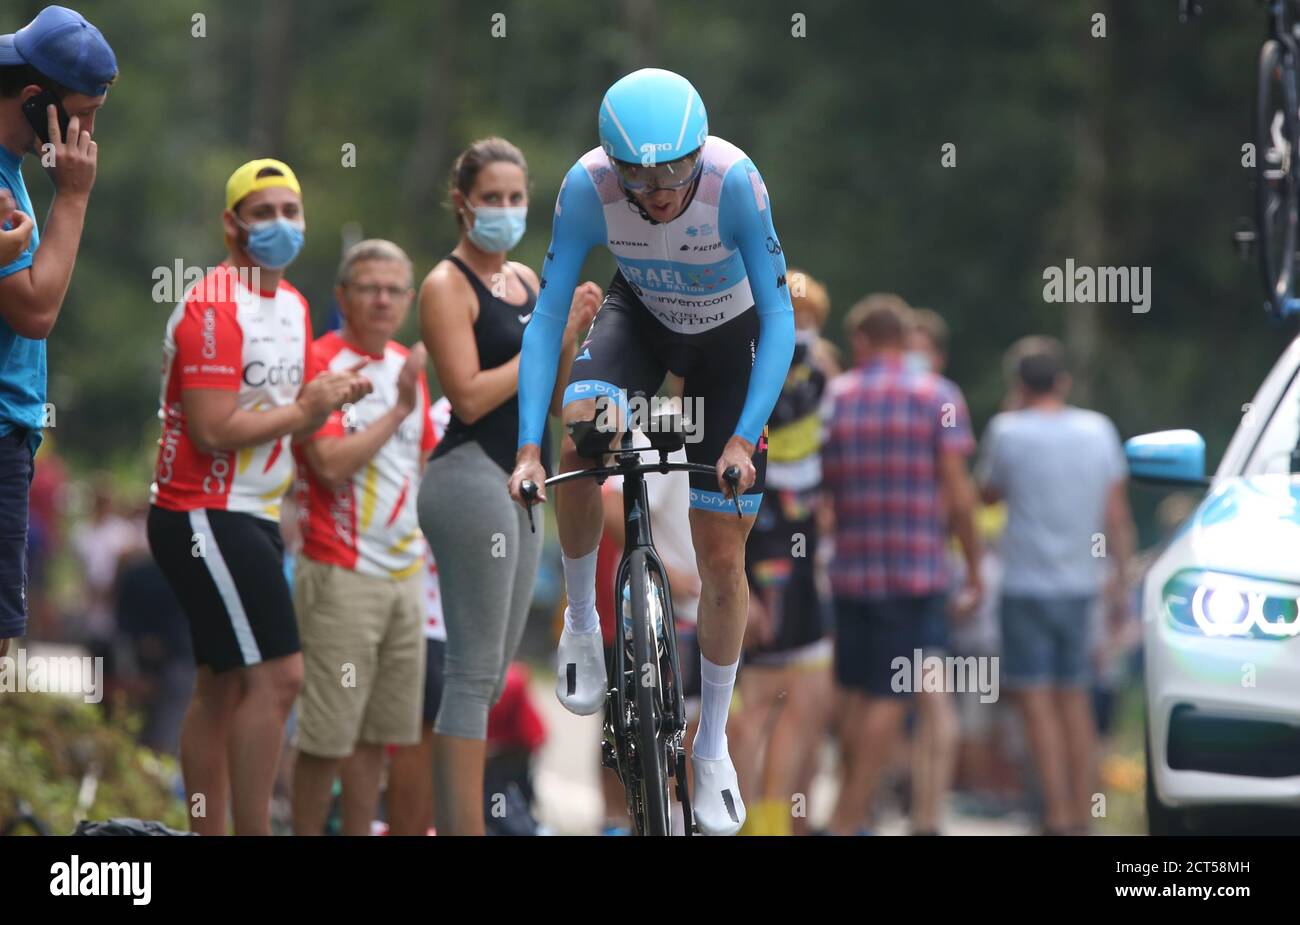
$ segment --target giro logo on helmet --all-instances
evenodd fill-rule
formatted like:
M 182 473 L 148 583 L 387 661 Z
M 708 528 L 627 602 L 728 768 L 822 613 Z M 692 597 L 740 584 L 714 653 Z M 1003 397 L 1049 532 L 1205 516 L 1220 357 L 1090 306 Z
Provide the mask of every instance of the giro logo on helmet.
M 670 143 L 659 143 L 657 144 L 648 142 L 641 145 L 641 166 L 654 166 L 657 162 L 657 151 L 673 151 L 674 145 Z

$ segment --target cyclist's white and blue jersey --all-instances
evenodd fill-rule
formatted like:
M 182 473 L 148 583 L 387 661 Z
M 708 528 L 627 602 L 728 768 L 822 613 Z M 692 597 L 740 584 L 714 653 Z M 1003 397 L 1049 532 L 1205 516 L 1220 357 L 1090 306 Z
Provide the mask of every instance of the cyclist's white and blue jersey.
M 520 418 L 519 445 L 539 444 L 555 379 L 565 325 L 580 269 L 590 249 L 603 243 L 615 257 L 620 273 L 658 323 L 677 335 L 704 334 L 755 308 L 758 316 L 758 336 L 744 402 L 733 432 L 758 447 L 767 419 L 782 389 L 794 347 L 793 311 L 786 283 L 784 257 L 772 221 L 770 198 L 758 170 L 740 148 L 711 135 L 703 146 L 698 187 L 683 214 L 667 223 L 649 222 L 627 198 L 604 150 L 598 147 L 584 155 L 566 174 L 555 207 L 552 241 L 543 268 L 540 295 L 523 340 L 520 363 L 519 394 Z

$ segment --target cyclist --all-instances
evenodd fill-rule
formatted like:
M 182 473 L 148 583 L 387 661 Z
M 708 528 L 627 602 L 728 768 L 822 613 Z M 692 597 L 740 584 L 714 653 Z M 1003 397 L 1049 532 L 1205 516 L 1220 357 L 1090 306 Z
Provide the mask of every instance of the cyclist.
M 793 313 L 768 193 L 758 170 L 741 149 L 709 133 L 705 106 L 688 79 L 669 71 L 643 68 L 620 79 L 606 92 L 597 118 L 601 145 L 581 157 L 566 176 L 558 196 L 539 300 L 523 342 L 519 375 L 520 424 L 517 458 L 509 489 L 517 501 L 523 480 L 544 481 L 539 449 L 570 301 L 581 265 L 591 248 L 604 244 L 619 265 L 588 338 L 573 362 L 563 398 L 565 423 L 594 419 L 597 395 L 625 410 L 629 393 L 654 394 L 668 371 L 683 376 L 687 406 L 703 407 L 692 416 L 701 440 L 687 444 L 691 461 L 716 464 L 717 480 L 691 474 L 689 515 L 702 586 L 698 618 L 702 689 L 701 722 L 692 747 L 695 809 L 700 829 L 707 834 L 735 834 L 746 815 L 727 745 L 726 722 L 748 609 L 743 547 L 763 490 L 766 421 L 785 379 L 794 343 Z M 589 480 L 575 480 L 557 491 L 557 514 L 569 604 L 559 647 L 557 694 L 569 711 L 588 715 L 601 709 L 607 682 L 595 601 L 594 573 L 603 518 L 599 487 Z M 722 474 L 731 465 L 740 469 L 739 500 L 747 518 L 736 518 Z M 586 466 L 568 437 L 562 449 L 562 469 Z

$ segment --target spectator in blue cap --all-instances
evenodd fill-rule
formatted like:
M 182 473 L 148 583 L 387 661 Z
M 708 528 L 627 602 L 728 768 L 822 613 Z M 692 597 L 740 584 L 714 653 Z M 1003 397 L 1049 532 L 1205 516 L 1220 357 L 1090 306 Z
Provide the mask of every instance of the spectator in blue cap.
M 45 340 L 55 324 L 72 275 L 97 166 L 97 144 L 92 140 L 95 118 L 118 71 L 114 53 L 100 32 L 77 12 L 51 5 L 18 32 L 0 36 L 0 246 L 31 222 L 30 237 L 15 259 L 1 246 L 6 261 L 0 261 L 0 656 L 7 651 L 10 639 L 26 631 L 25 556 L 28 510 L 28 486 L 33 473 L 33 460 L 47 416 Z M 43 237 L 35 227 L 34 211 L 21 174 L 21 161 L 28 153 L 39 156 L 56 189 Z

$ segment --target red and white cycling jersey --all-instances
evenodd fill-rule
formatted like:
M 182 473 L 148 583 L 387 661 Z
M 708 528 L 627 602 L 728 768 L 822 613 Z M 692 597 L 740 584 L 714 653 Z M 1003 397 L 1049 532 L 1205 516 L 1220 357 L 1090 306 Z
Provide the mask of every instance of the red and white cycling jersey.
M 416 501 L 423 464 L 436 442 L 429 414 L 429 396 L 424 371 L 420 372 L 418 405 L 374 455 L 335 492 L 323 484 L 297 449 L 303 478 L 305 519 L 303 553 L 313 560 L 351 569 L 364 574 L 400 579 L 416 574 L 423 566 L 424 541 L 417 522 Z M 373 382 L 373 391 L 345 411 L 334 411 L 311 440 L 339 438 L 365 429 L 396 406 L 399 374 L 409 353 L 408 348 L 390 340 L 382 355 L 370 355 L 349 344 L 338 332 L 330 331 L 314 342 L 311 350 L 313 369 L 340 371 L 351 369 L 368 360 L 359 372 Z
M 236 269 L 223 263 L 191 288 L 169 318 L 164 335 L 159 416 L 163 426 L 150 503 L 174 511 L 210 508 L 244 512 L 278 522 L 282 497 L 293 483 L 294 467 L 288 435 L 238 451 L 200 452 L 190 439 L 180 396 L 187 388 L 237 391 L 237 407 L 250 412 L 293 403 L 309 375 L 307 349 L 311 341 L 311 323 L 306 300 L 283 278 L 273 293 L 251 291 Z

